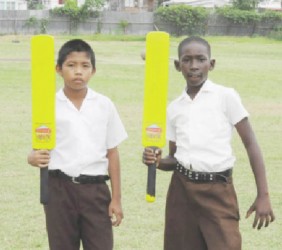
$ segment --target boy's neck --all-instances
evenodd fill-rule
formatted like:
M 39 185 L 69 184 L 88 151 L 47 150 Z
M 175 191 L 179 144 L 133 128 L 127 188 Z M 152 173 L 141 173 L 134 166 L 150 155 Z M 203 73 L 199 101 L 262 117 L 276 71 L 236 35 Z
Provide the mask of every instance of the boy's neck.
M 81 106 L 83 101 L 87 94 L 87 88 L 86 88 L 79 90 L 71 90 L 67 88 L 64 88 L 63 90 L 66 97 L 72 102 L 75 107 L 79 110 Z
M 64 93 L 68 99 L 73 100 L 75 100 L 84 99 L 87 93 L 87 88 L 85 88 L 78 90 L 71 90 L 67 88 L 65 88 L 63 89 Z
M 187 85 L 186 93 L 190 96 L 191 100 L 192 98 L 193 100 L 202 87 L 204 83 L 200 84 L 202 85 L 196 86 L 189 86 Z

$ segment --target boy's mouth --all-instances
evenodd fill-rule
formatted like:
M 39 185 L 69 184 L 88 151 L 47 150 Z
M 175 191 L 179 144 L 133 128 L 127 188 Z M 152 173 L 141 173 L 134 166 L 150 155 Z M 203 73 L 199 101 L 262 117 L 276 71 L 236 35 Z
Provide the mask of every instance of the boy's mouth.
M 193 78 L 198 78 L 202 76 L 200 73 L 188 73 L 188 77 Z
M 75 83 L 83 83 L 83 79 L 79 78 L 77 78 L 73 80 Z
M 190 73 L 186 76 L 188 76 L 188 78 L 193 79 L 197 79 L 202 78 L 202 74 L 196 73 L 198 74 L 194 73 Z

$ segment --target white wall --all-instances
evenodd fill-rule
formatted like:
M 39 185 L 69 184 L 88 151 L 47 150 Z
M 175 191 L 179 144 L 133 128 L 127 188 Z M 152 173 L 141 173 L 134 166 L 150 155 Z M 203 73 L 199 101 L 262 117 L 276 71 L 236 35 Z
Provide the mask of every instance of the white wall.
M 0 10 L 26 10 L 27 8 L 27 2 L 23 0 L 0 0 Z

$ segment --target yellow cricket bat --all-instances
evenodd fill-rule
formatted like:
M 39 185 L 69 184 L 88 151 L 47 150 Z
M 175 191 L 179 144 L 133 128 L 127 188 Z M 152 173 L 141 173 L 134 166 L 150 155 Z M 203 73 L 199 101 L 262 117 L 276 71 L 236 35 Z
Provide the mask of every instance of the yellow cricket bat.
M 166 140 L 166 112 L 167 98 L 168 82 L 169 60 L 169 33 L 156 31 L 152 32 L 149 32 L 146 37 L 146 48 L 145 71 L 144 101 L 142 132 L 142 143 L 144 147 L 164 147 Z M 149 202 L 155 202 L 155 191 L 156 165 L 148 167 L 147 189 L 146 200 Z
M 37 35 L 32 37 L 31 42 L 31 68 L 32 90 L 32 145 L 33 149 L 46 149 L 50 150 L 54 148 L 56 139 L 55 114 L 55 94 L 56 90 L 55 83 L 55 54 L 54 37 L 47 35 Z M 42 168 L 40 174 L 40 196 L 41 203 L 45 204 L 47 203 L 48 195 L 47 191 L 48 189 L 47 183 L 48 179 L 48 168 Z

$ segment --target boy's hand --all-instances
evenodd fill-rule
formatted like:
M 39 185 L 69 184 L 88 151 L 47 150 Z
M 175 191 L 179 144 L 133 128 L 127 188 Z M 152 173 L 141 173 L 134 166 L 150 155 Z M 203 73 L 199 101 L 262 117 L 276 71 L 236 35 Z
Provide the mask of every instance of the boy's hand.
M 112 221 L 112 225 L 115 226 L 119 226 L 121 224 L 123 217 L 123 213 L 121 205 L 121 202 L 120 202 L 113 200 L 112 200 L 109 207 L 109 216 L 111 217 Z
M 270 224 L 268 223 L 270 223 L 274 221 L 275 219 L 274 213 L 273 213 L 268 195 L 263 196 L 265 197 L 257 197 L 255 201 L 252 206 L 251 206 L 247 212 L 246 217 L 247 219 L 255 210 L 255 216 L 253 224 L 253 228 L 255 229 L 256 227 L 259 231 L 263 226 L 266 227 Z
M 155 148 L 149 147 L 145 147 L 143 153 L 142 162 L 148 166 L 149 165 L 156 164 L 157 168 L 158 167 L 161 159 L 162 150 L 160 148 L 154 147 Z
M 50 159 L 50 154 L 48 150 L 32 150 L 28 156 L 28 158 L 27 160 L 30 165 L 41 168 L 44 168 L 48 166 Z

